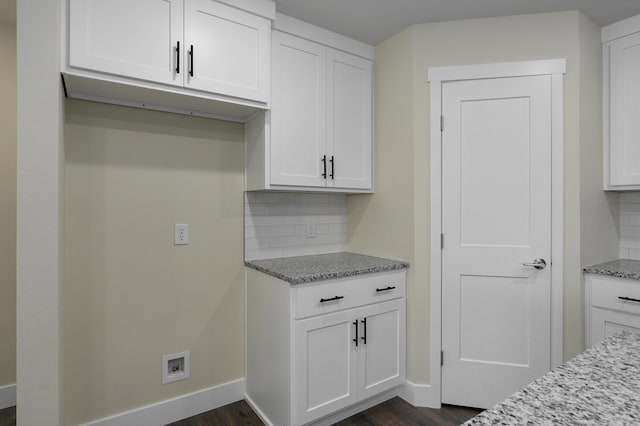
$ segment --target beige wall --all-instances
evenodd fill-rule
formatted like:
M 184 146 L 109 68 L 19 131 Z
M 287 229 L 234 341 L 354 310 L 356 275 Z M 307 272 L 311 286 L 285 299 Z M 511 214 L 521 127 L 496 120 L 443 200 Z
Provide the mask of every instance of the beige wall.
M 425 75 L 428 67 L 544 59 L 567 58 L 564 92 L 565 196 L 564 266 L 565 298 L 564 357 L 568 358 L 583 351 L 580 218 L 581 160 L 581 123 L 585 125 L 585 132 L 592 131 L 586 124 L 597 127 L 601 117 L 599 107 L 582 108 L 580 89 L 587 90 L 587 83 L 580 85 L 581 65 L 595 66 L 596 59 L 581 62 L 581 43 L 589 44 L 583 49 L 593 56 L 601 44 L 592 35 L 580 38 L 580 22 L 589 22 L 577 11 L 415 25 L 376 47 L 376 195 L 349 197 L 349 249 L 357 251 L 405 259 L 412 263 L 408 280 L 408 379 L 417 383 L 429 383 L 429 204 L 429 112 L 429 88 Z M 607 215 L 608 204 L 601 202 L 596 206 L 597 212 L 583 212 L 587 216 L 597 214 Z M 594 162 L 601 161 L 601 150 L 589 155 Z M 600 70 L 591 70 L 589 81 L 596 79 Z M 590 91 L 588 100 L 596 100 L 598 95 Z M 616 238 L 609 230 L 603 232 L 609 239 Z M 407 88 L 407 78 L 412 78 L 412 87 Z M 593 141 L 600 141 L 600 132 Z
M 16 383 L 16 222 L 16 64 L 16 29 L 15 25 L 0 23 L 0 56 L 2 60 L 0 66 L 0 296 L 0 365 L 4 366 L 0 371 L 0 386 Z
M 72 100 L 66 100 L 65 148 L 66 154 L 65 175 L 65 276 L 62 292 L 62 384 L 64 424 L 78 424 L 237 379 L 244 376 L 243 209 L 243 128 L 241 124 Z M 161 355 L 190 350 L 191 376 L 188 380 L 161 385 Z M 173 227 L 174 223 L 188 223 L 190 227 L 190 245 L 173 246 Z

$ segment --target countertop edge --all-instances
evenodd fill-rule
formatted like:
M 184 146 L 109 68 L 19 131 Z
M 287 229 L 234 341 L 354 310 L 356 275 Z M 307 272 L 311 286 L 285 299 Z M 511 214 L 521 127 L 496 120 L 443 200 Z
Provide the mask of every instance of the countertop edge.
M 298 277 L 290 277 L 250 263 L 250 261 L 245 261 L 245 266 L 281 280 L 293 285 L 314 282 L 365 275 L 370 274 L 386 272 L 405 269 L 409 268 L 409 264 L 405 262 L 398 262 L 397 264 L 385 266 L 354 270 L 339 272 L 321 273 Z

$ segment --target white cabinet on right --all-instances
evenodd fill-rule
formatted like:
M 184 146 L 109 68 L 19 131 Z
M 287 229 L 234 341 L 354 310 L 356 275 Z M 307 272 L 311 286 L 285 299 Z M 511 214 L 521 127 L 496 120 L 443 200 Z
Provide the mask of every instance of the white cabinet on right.
M 355 41 L 282 15 L 277 15 L 276 28 L 272 35 L 272 110 L 255 118 L 247 124 L 247 153 L 246 158 L 247 190 L 289 190 L 353 192 L 370 192 L 372 188 L 372 94 L 373 48 Z
M 640 281 L 636 280 L 591 274 L 586 274 L 585 279 L 586 310 L 585 315 L 587 348 L 591 347 L 621 330 L 628 330 L 640 333 Z
M 637 116 L 640 106 L 640 15 L 638 15 L 602 28 L 604 75 L 604 190 L 640 190 L 640 121 Z

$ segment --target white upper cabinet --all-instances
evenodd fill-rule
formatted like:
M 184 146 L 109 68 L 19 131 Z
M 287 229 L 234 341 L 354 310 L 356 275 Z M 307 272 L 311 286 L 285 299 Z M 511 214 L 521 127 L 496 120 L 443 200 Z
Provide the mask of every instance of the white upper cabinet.
M 255 118 L 247 124 L 247 153 L 246 158 L 247 190 L 293 190 L 339 192 L 371 192 L 373 188 L 372 179 L 372 95 L 373 51 L 372 47 L 282 15 L 277 15 L 276 28 L 272 33 L 272 112 Z
M 269 42 L 271 26 L 270 21 L 212 0 L 186 0 L 185 17 L 185 45 L 184 52 L 188 61 L 185 85 L 190 88 L 264 102 L 268 102 L 269 88 Z
M 605 190 L 640 190 L 640 121 L 637 116 L 640 106 L 640 15 L 603 28 L 604 88 L 604 172 Z
M 271 22 L 275 16 L 275 4 L 269 0 L 68 0 L 68 35 L 67 54 L 63 61 L 63 70 L 68 96 L 193 114 L 245 119 L 258 109 L 268 109 L 270 94 L 269 86 Z

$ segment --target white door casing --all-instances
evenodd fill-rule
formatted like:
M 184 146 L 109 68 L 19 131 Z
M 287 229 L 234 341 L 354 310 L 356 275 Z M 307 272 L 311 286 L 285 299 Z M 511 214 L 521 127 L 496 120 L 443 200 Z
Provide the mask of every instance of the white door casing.
M 442 228 L 445 248 L 442 253 L 442 347 L 444 354 L 442 373 L 442 401 L 450 404 L 488 408 L 550 370 L 550 265 L 542 270 L 522 265 L 536 258 L 551 260 L 551 76 L 545 75 L 510 78 L 473 80 L 444 83 L 442 87 L 442 110 L 446 124 L 442 137 Z
M 531 381 L 517 371 L 527 371 L 534 379 L 562 361 L 562 74 L 565 68 L 565 60 L 551 60 L 487 65 L 431 68 L 428 73 L 431 84 L 432 132 L 431 155 L 431 230 L 432 234 L 431 311 L 431 398 L 424 405 L 438 407 L 442 401 L 481 406 L 491 405 Z M 529 140 L 534 142 L 540 130 L 528 131 L 529 120 L 536 121 L 536 117 L 543 121 L 542 131 L 547 137 L 546 149 L 532 148 L 532 156 L 547 156 L 548 166 L 540 168 L 529 161 Z M 453 385 L 467 377 L 483 383 L 480 392 L 456 391 L 443 385 L 441 374 L 453 373 Z M 450 130 L 462 116 L 462 132 L 453 138 L 461 142 L 462 154 L 456 142 L 450 147 L 446 135 L 441 138 L 440 122 L 444 112 L 446 129 Z M 476 90 L 473 101 L 447 104 L 444 98 L 450 94 L 465 99 L 457 91 Z M 542 256 L 549 263 L 546 269 L 538 270 L 521 264 Z M 510 77 L 523 77 L 521 81 L 532 87 L 532 93 L 513 93 L 518 81 Z M 515 158 L 506 162 L 491 153 L 496 149 Z M 463 337 L 449 340 L 442 334 L 455 329 Z M 457 156 L 455 168 L 448 170 L 446 156 Z M 439 234 L 454 223 L 445 233 L 445 250 L 441 251 Z M 487 305 L 497 300 L 510 302 L 498 304 L 498 312 Z M 453 180 L 459 190 L 442 189 Z M 461 265 L 447 258 L 447 254 L 459 256 Z M 537 339 L 546 331 L 546 342 L 539 346 Z M 443 348 L 445 365 L 441 371 L 440 352 Z M 542 192 L 547 192 L 546 201 L 538 198 Z M 541 239 L 537 229 L 547 228 Z M 460 396 L 460 400 L 450 399 L 452 393 Z M 477 138 L 487 144 L 470 143 Z M 548 105 L 541 108 L 537 105 L 541 100 Z M 509 195 L 518 202 L 508 204 Z

